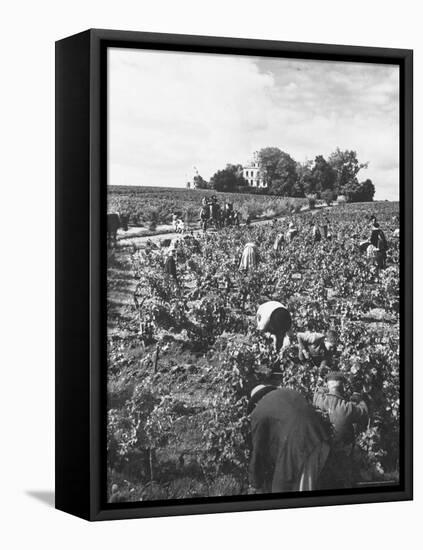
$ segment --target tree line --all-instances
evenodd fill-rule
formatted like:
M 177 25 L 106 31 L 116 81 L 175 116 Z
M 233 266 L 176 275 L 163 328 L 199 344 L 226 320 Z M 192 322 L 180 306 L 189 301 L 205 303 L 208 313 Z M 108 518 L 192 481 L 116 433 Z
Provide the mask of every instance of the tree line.
M 250 192 L 273 195 L 292 197 L 312 197 L 322 199 L 329 203 L 340 196 L 344 196 L 346 201 L 351 202 L 373 201 L 375 187 L 370 179 L 359 181 L 358 176 L 360 171 L 368 167 L 368 163 L 362 163 L 358 160 L 356 151 L 350 150 L 342 150 L 338 148 L 326 159 L 321 155 L 316 156 L 314 160 L 308 160 L 304 162 L 297 162 L 287 153 L 276 147 L 266 147 L 259 151 L 260 176 L 264 181 L 266 187 L 261 188 L 251 187 L 243 176 L 242 165 L 236 164 L 227 164 L 225 168 L 217 171 L 208 182 L 198 174 L 193 178 L 194 187 L 198 189 L 209 189 L 226 192 L 245 192 L 248 186 Z

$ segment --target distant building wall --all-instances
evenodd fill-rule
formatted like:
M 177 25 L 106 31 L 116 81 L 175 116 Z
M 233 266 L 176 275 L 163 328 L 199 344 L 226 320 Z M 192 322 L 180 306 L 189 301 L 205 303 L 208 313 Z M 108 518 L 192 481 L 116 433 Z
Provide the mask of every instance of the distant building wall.
M 262 176 L 260 165 L 258 152 L 255 152 L 252 161 L 245 165 L 242 170 L 242 174 L 244 178 L 247 182 L 249 186 L 258 188 L 262 188 L 267 187 Z

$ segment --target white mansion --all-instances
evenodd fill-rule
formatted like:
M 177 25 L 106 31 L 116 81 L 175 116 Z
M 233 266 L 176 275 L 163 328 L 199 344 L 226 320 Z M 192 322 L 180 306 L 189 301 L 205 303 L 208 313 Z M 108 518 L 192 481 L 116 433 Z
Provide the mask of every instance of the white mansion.
M 259 156 L 258 152 L 254 152 L 252 161 L 243 167 L 242 172 L 243 177 L 247 182 L 249 186 L 254 187 L 267 187 L 262 176 L 259 160 Z

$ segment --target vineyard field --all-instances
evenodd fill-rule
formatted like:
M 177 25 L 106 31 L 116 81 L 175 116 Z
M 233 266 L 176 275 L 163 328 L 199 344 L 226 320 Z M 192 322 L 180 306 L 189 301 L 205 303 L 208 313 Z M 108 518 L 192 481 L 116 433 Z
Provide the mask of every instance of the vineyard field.
M 322 332 L 332 327 L 339 335 L 337 368 L 345 373 L 348 393 L 364 392 L 369 396 L 371 418 L 366 430 L 357 437 L 354 453 L 355 481 L 397 482 L 399 473 L 399 378 L 399 240 L 393 233 L 398 226 L 399 204 L 391 202 L 348 204 L 319 211 L 292 213 L 292 204 L 269 197 L 236 195 L 240 208 L 273 209 L 275 214 L 286 213 L 286 217 L 268 224 L 225 228 L 180 239 L 176 249 L 177 281 L 164 272 L 166 250 L 148 240 L 143 248 L 114 246 L 108 250 L 107 305 L 107 410 L 108 500 L 114 502 L 241 495 L 248 493 L 249 425 L 247 406 L 249 393 L 256 384 L 268 383 L 295 388 L 311 401 L 314 391 L 323 385 L 327 369 L 299 359 L 296 333 L 302 331 L 311 317 Z M 174 209 L 197 211 L 204 191 L 143 188 L 111 188 L 108 205 L 131 213 L 133 223 L 145 223 L 148 208 L 160 208 L 163 220 Z M 269 338 L 256 330 L 255 314 L 259 305 L 268 300 L 278 300 L 287 306 L 294 320 L 288 347 L 276 353 Z M 358 244 L 370 236 L 370 215 L 376 216 L 389 241 L 386 269 L 380 270 L 361 252 Z M 246 274 L 238 269 L 244 244 L 251 241 L 257 244 L 259 260 L 255 270 Z M 298 229 L 298 236 L 275 253 L 273 244 L 278 233 L 286 231 L 291 220 Z M 311 231 L 312 222 L 322 223 L 327 218 L 331 238 L 314 243 Z

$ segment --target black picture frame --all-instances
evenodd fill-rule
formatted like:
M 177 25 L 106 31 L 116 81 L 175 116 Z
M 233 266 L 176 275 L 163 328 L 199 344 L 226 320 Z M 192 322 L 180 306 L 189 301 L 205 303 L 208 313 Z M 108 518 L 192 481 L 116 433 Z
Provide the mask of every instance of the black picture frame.
M 412 288 L 413 114 L 413 50 L 317 44 L 92 29 L 56 42 L 56 383 L 56 508 L 88 520 L 99 520 L 285 508 L 408 500 L 412 499 L 412 434 L 413 430 L 412 369 L 413 292 Z M 105 339 L 106 241 L 107 121 L 106 50 L 111 47 L 140 48 L 174 51 L 196 52 L 398 64 L 400 68 L 400 154 L 401 314 L 400 333 L 401 355 L 401 479 L 399 485 L 340 491 L 277 495 L 256 495 L 107 505 L 105 495 L 105 405 L 106 383 Z

